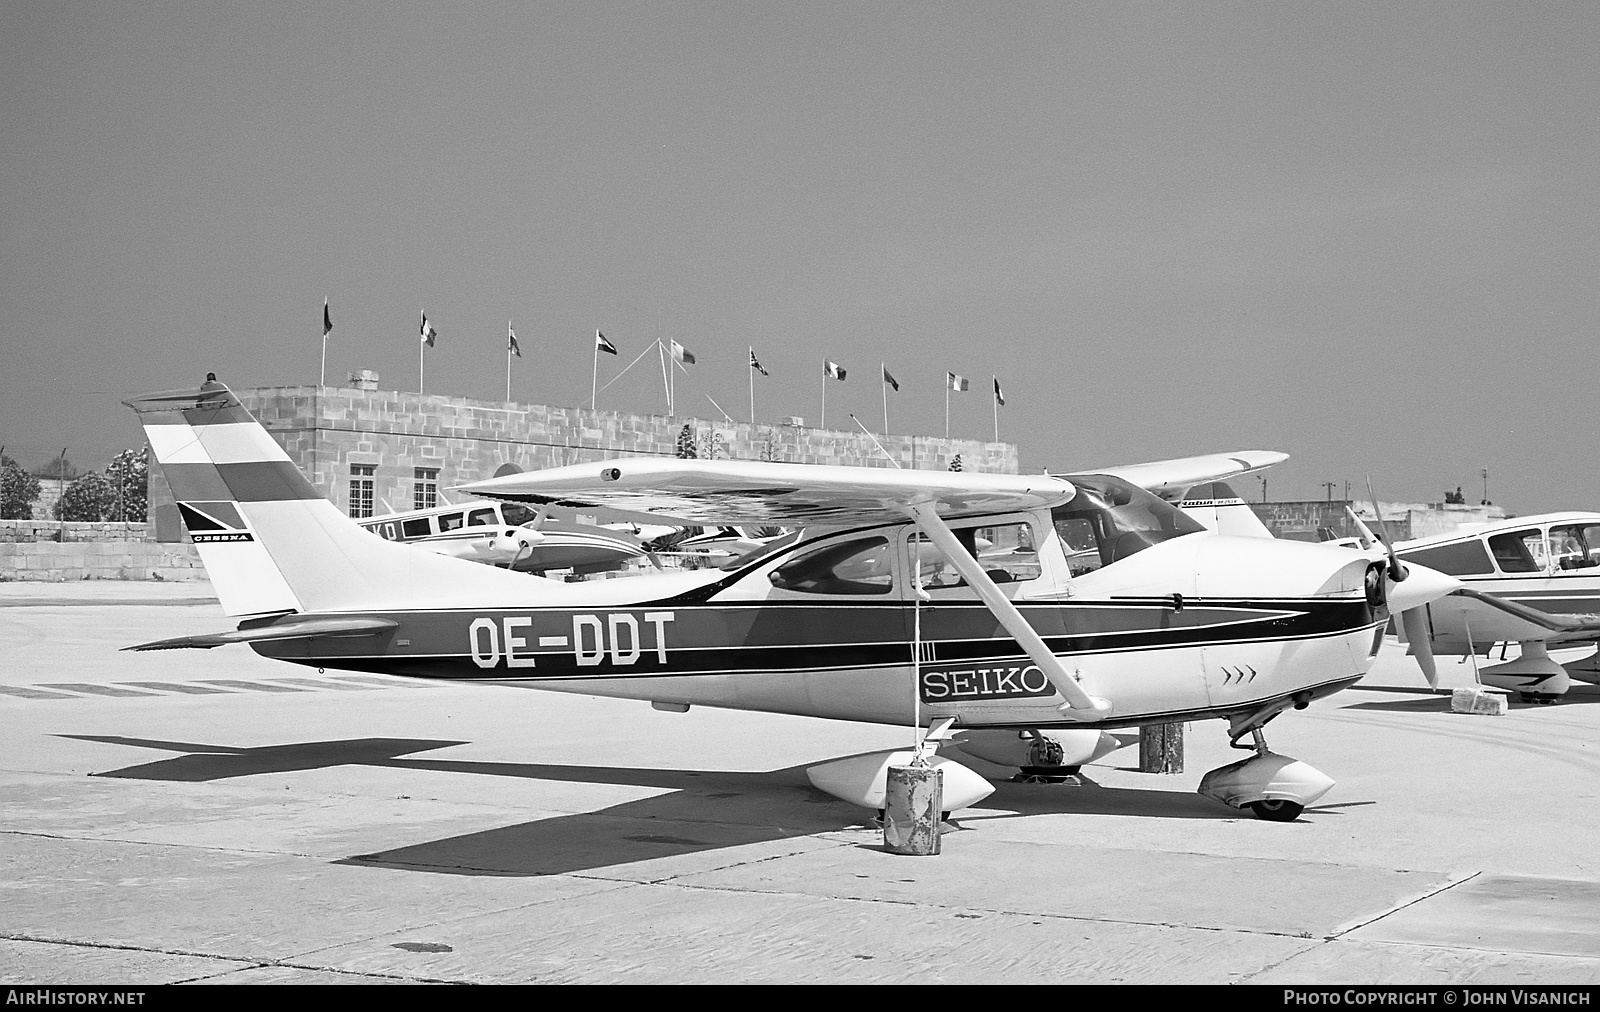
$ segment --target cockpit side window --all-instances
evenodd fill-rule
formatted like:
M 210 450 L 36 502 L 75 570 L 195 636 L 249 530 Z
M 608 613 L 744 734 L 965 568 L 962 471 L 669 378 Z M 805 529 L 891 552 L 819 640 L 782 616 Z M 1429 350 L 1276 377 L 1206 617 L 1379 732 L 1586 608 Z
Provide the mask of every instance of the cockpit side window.
M 529 523 L 537 516 L 536 511 L 522 504 L 510 503 L 503 503 L 500 508 L 505 523 L 514 526 L 523 526 Z
M 485 508 L 471 511 L 468 516 L 467 526 L 483 525 L 490 526 L 498 525 L 498 518 L 493 508 Z
M 1590 524 L 1572 524 L 1553 527 L 1550 532 L 1550 554 L 1558 569 L 1565 571 L 1589 568 L 1600 566 L 1600 525 Z
M 1155 544 L 1178 537 L 1205 532 L 1205 527 L 1179 509 L 1148 492 L 1121 479 L 1103 475 L 1076 475 L 1069 479 L 1078 491 L 1071 501 L 1052 510 L 1052 521 L 1066 551 L 1073 575 L 1079 575 L 1123 559 Z
M 893 568 L 888 538 L 873 537 L 832 544 L 805 553 L 773 570 L 768 578 L 776 588 L 816 594 L 844 595 L 887 594 L 893 589 Z
M 1536 529 L 1497 534 L 1488 539 L 1491 553 L 1497 566 L 1503 573 L 1536 573 L 1542 571 L 1545 552 L 1542 532 Z

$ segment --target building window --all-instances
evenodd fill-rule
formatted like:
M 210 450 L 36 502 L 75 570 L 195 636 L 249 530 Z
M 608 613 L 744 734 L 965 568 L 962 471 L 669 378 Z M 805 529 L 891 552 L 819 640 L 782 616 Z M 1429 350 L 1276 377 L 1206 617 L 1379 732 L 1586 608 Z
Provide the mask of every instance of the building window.
M 414 468 L 414 509 L 426 509 L 434 507 L 437 503 L 439 469 L 435 468 Z
M 348 512 L 352 518 L 364 518 L 373 516 L 375 465 L 351 464 Z

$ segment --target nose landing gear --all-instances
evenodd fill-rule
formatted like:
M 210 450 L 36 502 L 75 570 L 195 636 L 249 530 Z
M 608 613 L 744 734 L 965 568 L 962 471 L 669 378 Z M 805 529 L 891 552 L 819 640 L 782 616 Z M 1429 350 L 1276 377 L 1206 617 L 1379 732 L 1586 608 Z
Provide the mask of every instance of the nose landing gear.
M 1261 727 L 1277 710 L 1264 716 L 1254 715 L 1235 720 L 1236 740 L 1247 728 L 1252 737 L 1255 756 L 1208 772 L 1196 790 L 1200 794 L 1236 808 L 1247 808 L 1258 818 L 1268 821 L 1291 822 L 1297 819 L 1307 806 L 1315 802 L 1334 786 L 1334 781 L 1306 763 L 1269 751 Z

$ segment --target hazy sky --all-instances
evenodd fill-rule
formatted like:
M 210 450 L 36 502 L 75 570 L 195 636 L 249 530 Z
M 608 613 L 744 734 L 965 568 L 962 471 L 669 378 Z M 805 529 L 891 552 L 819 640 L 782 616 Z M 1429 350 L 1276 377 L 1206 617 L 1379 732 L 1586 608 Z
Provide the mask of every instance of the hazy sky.
M 1600 167 L 1600 7 L 1591 3 L 512 4 L 0 2 L 0 443 L 29 460 L 60 452 L 87 466 L 141 440 L 124 396 L 197 383 L 208 369 L 239 388 L 317 381 L 323 297 L 333 300 L 328 377 L 372 367 L 386 388 L 416 389 L 419 309 L 442 333 L 426 364 L 429 392 L 502 399 L 506 319 L 514 319 L 525 356 L 515 364 L 514 398 L 566 405 L 588 401 L 593 330 L 601 327 L 623 355 L 600 363 L 602 383 L 659 335 L 680 340 L 699 360 L 677 387 L 679 413 L 747 415 L 747 344 L 773 374 L 756 380 L 760 419 L 817 418 L 825 357 L 850 370 L 827 390 L 829 427 L 881 426 L 880 359 L 903 384 L 889 399 L 893 430 L 943 431 L 945 371 L 971 376 L 974 390 L 951 396 L 952 434 L 991 437 L 990 375 L 1002 381 L 1001 438 L 1020 443 L 1024 469 L 1069 469 L 1239 448 L 1285 449 L 1293 459 L 1268 475 L 1271 498 L 1319 498 L 1370 471 L 1383 499 L 1436 499 L 1459 484 L 1519 512 L 1600 507 L 1596 444 Z M 662 412 L 661 372 L 652 359 L 601 395 L 601 408 Z

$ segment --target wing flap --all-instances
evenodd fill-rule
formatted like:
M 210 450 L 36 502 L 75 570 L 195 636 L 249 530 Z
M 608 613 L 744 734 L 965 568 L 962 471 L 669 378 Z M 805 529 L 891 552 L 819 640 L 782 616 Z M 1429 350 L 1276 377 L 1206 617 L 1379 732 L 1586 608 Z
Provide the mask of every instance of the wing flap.
M 220 633 L 180 637 L 125 647 L 126 651 L 146 651 L 189 648 L 206 649 L 236 643 L 266 641 L 278 641 L 309 638 L 335 638 L 376 636 L 396 628 L 398 623 L 389 619 L 366 617 L 304 617 L 292 616 L 270 624 Z

